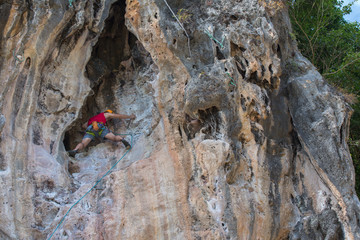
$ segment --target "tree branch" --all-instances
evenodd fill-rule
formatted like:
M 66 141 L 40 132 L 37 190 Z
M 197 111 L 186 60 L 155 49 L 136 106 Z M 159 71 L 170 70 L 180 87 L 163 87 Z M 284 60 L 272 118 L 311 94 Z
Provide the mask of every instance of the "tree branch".
M 345 68 L 357 61 L 360 60 L 360 56 L 359 58 L 357 58 L 354 60 L 346 64 L 341 68 L 334 72 L 328 73 L 324 73 L 323 76 L 326 76 L 335 74 L 340 71 L 341 71 Z
M 313 59 L 314 60 L 315 55 L 312 43 L 308 36 L 302 27 L 297 20 L 295 16 L 294 15 L 294 19 L 296 23 L 300 28 L 303 33 L 307 39 L 309 43 L 312 54 L 312 61 Z M 311 61 L 313 62 L 313 63 L 315 62 Z

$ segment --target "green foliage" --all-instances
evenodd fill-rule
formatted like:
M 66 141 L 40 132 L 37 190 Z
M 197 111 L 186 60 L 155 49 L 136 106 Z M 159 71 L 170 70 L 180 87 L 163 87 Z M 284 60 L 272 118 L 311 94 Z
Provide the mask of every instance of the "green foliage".
M 290 34 L 291 39 L 295 41 L 296 40 L 296 36 L 292 31 Z
M 182 24 L 187 23 L 190 21 L 192 14 L 189 13 L 189 10 L 181 8 L 182 9 L 179 9 L 176 15 L 179 20 Z
M 344 89 L 348 92 L 353 94 L 360 95 L 360 51 L 354 52 L 349 51 L 343 59 L 342 63 L 336 68 L 331 69 L 329 72 L 325 72 L 323 75 L 333 84 Z M 359 138 L 360 140 L 360 135 Z
M 294 33 L 291 37 L 297 40 L 299 48 L 303 55 L 309 59 L 317 68 L 322 75 L 332 84 L 337 87 L 342 89 L 348 99 L 353 95 L 356 100 L 360 94 L 360 24 L 356 22 L 351 24 L 344 19 L 344 15 L 351 13 L 351 6 L 356 0 L 347 5 L 343 6 L 344 1 L 340 0 L 292 0 L 288 1 L 289 7 L 289 12 L 292 23 Z M 352 101 L 353 107 L 355 111 L 351 120 L 349 145 L 355 168 L 356 174 L 356 191 L 360 197 L 360 101 Z
M 296 0 L 290 4 L 290 15 L 293 25 L 295 35 L 298 42 L 299 48 L 306 57 L 308 57 L 321 73 L 326 73 L 332 71 L 337 70 L 342 63 L 345 57 L 350 53 L 354 53 L 359 51 L 360 43 L 359 23 L 347 23 L 344 19 L 344 14 L 350 11 L 348 6 L 341 8 L 342 1 L 332 0 L 317 0 L 313 1 L 305 0 Z

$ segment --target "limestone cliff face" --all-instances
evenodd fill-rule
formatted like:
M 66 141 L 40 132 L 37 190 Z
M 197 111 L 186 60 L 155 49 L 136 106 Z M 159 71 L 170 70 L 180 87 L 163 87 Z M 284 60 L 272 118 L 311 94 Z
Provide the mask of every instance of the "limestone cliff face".
M 360 239 L 360 204 L 354 190 L 354 169 L 346 143 L 351 110 L 340 95 L 327 85 L 311 63 L 299 53 L 290 35 L 291 30 L 286 5 L 280 0 L 83 0 L 13 0 L 0 2 L 0 34 L 0 85 L 0 133 L 0 239 L 79 239 Z M 135 121 L 114 121 L 110 123 L 114 132 L 132 134 L 125 137 L 134 143 L 133 148 L 94 189 L 73 207 L 57 230 L 52 234 L 66 213 L 126 152 L 123 146 L 107 141 L 97 141 L 73 159 L 65 151 L 73 148 L 84 136 L 80 125 L 93 115 L 108 108 L 123 114 L 136 113 Z M 182 22 L 182 27 L 171 12 L 170 7 Z

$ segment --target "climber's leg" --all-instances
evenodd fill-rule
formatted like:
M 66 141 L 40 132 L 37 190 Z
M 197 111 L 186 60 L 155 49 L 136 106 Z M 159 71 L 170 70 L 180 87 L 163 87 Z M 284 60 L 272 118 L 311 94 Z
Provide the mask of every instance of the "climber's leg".
M 71 157 L 74 157 L 76 153 L 77 153 L 82 150 L 94 139 L 95 139 L 95 134 L 90 131 L 87 131 L 83 138 L 81 143 L 78 144 L 75 148 L 75 149 L 68 151 L 68 152 Z
M 121 136 L 115 135 L 114 134 L 110 132 L 111 133 L 109 133 L 104 137 L 107 139 L 117 142 L 122 142 L 128 150 L 131 146 L 126 140 L 124 140 Z
M 92 140 L 91 138 L 83 138 L 82 142 L 78 144 L 75 148 L 75 149 L 68 151 L 68 152 L 71 157 L 75 157 L 75 154 L 84 149 Z
M 74 150 L 79 151 L 83 150 L 92 140 L 91 138 L 83 138 L 81 143 L 80 143 L 76 146 Z
M 106 134 L 104 138 L 117 142 L 121 142 L 121 141 L 123 138 L 121 136 L 115 135 L 114 134 L 110 132 L 111 133 Z

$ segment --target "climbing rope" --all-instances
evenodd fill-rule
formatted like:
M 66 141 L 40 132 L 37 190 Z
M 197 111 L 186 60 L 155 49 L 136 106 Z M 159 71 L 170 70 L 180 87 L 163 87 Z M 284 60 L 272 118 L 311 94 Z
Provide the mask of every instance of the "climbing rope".
M 234 85 L 235 86 L 236 86 L 234 82 L 236 81 L 230 76 L 231 75 L 227 72 L 226 72 L 228 76 L 229 76 L 232 81 L 230 81 L 230 84 Z
M 186 30 L 178 18 L 169 5 L 166 0 L 163 0 L 173 15 L 174 17 L 177 21 L 181 27 L 184 31 L 188 40 L 188 46 L 190 58 L 192 57 L 190 46 L 190 38 Z
M 74 203 L 66 213 L 59 223 L 56 228 L 48 239 L 49 240 L 50 240 L 60 226 L 64 220 L 65 218 L 74 206 L 78 204 L 87 194 L 91 192 L 92 189 L 96 187 L 99 182 L 110 173 L 115 166 L 123 159 L 132 148 L 133 146 L 133 134 L 115 134 L 118 135 L 130 135 L 131 137 L 131 145 L 130 147 L 124 154 L 109 170 L 97 181 L 93 187 L 89 190 L 75 203 Z
M 206 30 L 203 31 L 210 37 L 208 38 L 210 38 L 220 45 L 221 49 L 224 49 L 224 47 L 223 43 L 225 39 L 225 36 L 223 36 L 223 38 L 221 42 L 216 39 L 213 35 Z

